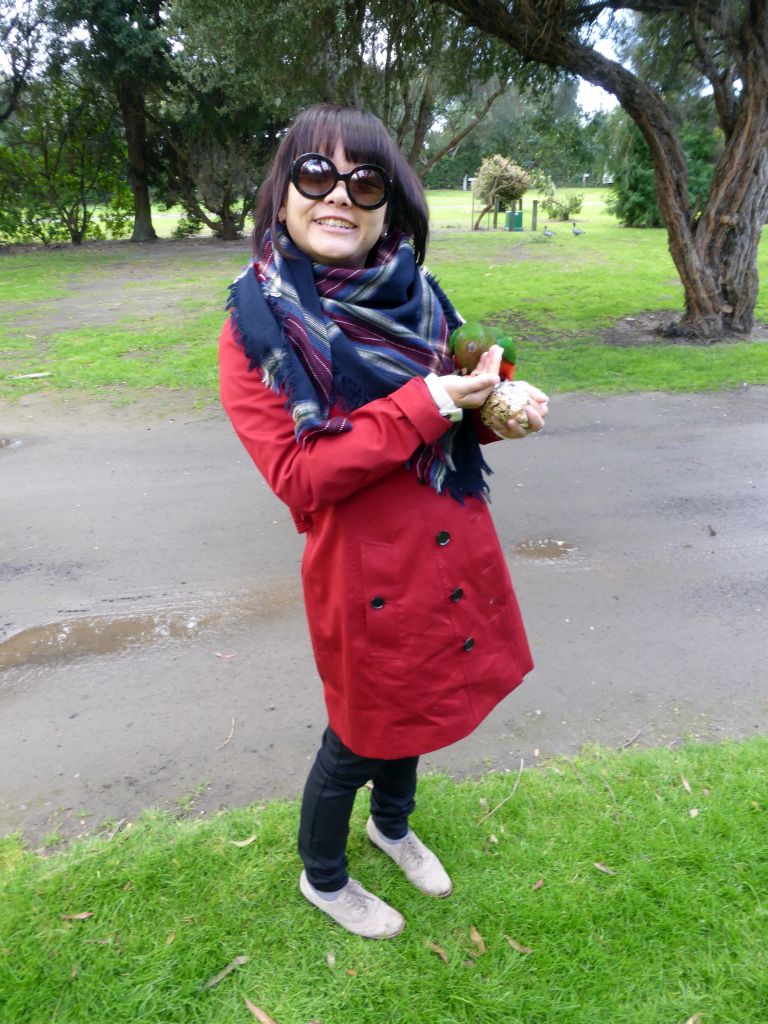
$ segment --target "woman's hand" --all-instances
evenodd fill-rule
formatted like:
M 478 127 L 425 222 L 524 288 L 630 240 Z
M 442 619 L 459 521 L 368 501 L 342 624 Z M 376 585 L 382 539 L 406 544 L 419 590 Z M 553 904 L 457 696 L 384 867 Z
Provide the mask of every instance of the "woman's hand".
M 490 350 L 483 354 L 475 370 L 470 374 L 462 375 L 452 374 L 441 376 L 438 379 L 456 406 L 463 409 L 472 409 L 479 408 L 486 400 L 500 380 L 499 373 L 502 351 L 500 346 L 492 346 Z M 490 356 L 493 349 L 498 349 L 498 358 Z
M 458 407 L 472 409 L 481 407 L 500 379 L 499 373 L 503 352 L 500 346 L 493 345 L 481 357 L 473 373 L 466 375 L 447 375 L 439 378 L 445 389 Z M 525 407 L 530 426 L 524 429 L 514 418 L 508 421 L 492 420 L 490 426 L 499 436 L 509 439 L 519 439 L 543 429 L 548 409 L 548 396 L 538 389 L 531 386 L 531 402 Z

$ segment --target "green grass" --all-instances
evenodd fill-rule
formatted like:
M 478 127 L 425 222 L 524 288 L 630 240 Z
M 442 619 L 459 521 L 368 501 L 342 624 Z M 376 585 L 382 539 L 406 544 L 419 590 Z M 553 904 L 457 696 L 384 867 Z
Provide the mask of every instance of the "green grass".
M 586 189 L 583 211 L 576 219 L 586 233 L 574 238 L 569 225 L 550 222 L 557 235 L 549 241 L 540 233 L 546 219 L 540 217 L 537 232 L 470 231 L 472 194 L 446 190 L 429 193 L 433 230 L 428 262 L 465 317 L 506 326 L 518 339 L 519 375 L 553 392 L 585 390 L 604 393 L 648 390 L 699 391 L 768 383 L 768 344 L 755 339 L 703 347 L 672 342 L 621 347 L 605 343 L 605 331 L 624 317 L 665 309 L 673 319 L 683 307 L 683 291 L 669 253 L 665 231 L 624 229 L 605 211 L 606 189 Z M 8 253 L 0 259 L 0 397 L 12 398 L 28 392 L 53 388 L 129 394 L 146 387 L 187 388 L 215 396 L 215 349 L 227 286 L 247 257 L 246 241 L 225 250 L 178 244 L 158 259 L 152 247 L 119 243 Z M 63 325 L 55 321 L 83 293 L 92 294 L 96 315 L 102 303 L 115 311 L 92 318 L 86 304 Z M 768 323 L 768 287 L 762 287 L 756 311 L 758 320 Z M 768 272 L 768 251 L 764 246 L 759 259 L 762 280 Z M 525 226 L 530 228 L 531 196 L 524 200 Z M 118 289 L 123 308 L 108 306 Z M 11 379 L 31 373 L 47 373 L 45 378 Z
M 405 934 L 387 943 L 366 942 L 342 931 L 303 901 L 297 890 L 296 805 L 279 802 L 221 814 L 202 824 L 149 812 L 131 828 L 45 856 L 22 852 L 18 838 L 0 842 L 0 1018 L 4 1024 L 84 1024 L 91 1021 L 220 1024 L 251 1020 L 244 995 L 282 1024 L 383 1024 L 682 1024 L 699 1013 L 701 1024 L 765 1024 L 768 1002 L 768 858 L 764 849 L 768 810 L 768 738 L 635 752 L 595 750 L 524 772 L 515 791 L 516 772 L 457 783 L 438 775 L 423 778 L 414 826 L 442 855 L 457 884 L 451 899 L 437 902 L 416 892 L 362 836 L 366 811 L 362 794 L 355 809 L 349 855 L 357 877 L 404 912 L 409 922 Z M 208 979 L 240 955 L 248 961 L 210 990 L 201 989 Z M 483 805 L 494 807 L 515 792 L 490 818 L 483 818 Z M 470 937 L 471 927 L 481 933 L 486 953 Z M 443 948 L 447 964 L 427 944 Z M 506 937 L 533 951 L 513 949 Z M 232 843 L 256 836 L 243 848 Z

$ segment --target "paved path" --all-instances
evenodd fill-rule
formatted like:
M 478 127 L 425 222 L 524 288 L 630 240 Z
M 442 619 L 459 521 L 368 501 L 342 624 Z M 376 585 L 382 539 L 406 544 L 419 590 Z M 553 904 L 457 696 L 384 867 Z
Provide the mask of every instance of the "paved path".
M 186 807 L 196 813 L 299 791 L 323 724 L 321 693 L 304 626 L 298 578 L 302 541 L 245 456 L 224 417 L 215 408 L 200 414 L 160 396 L 126 409 L 32 396 L 0 410 L 0 462 L 0 833 L 21 827 L 33 841 L 54 827 L 71 836 L 106 818 L 133 818 L 144 806 Z M 750 735 L 768 727 L 768 389 L 755 387 L 724 394 L 554 398 L 547 432 L 524 442 L 493 446 L 493 512 L 524 612 L 538 667 L 468 740 L 424 759 L 428 765 L 461 774 L 491 766 L 516 771 L 520 762 L 577 750 L 584 742 L 649 744 Z

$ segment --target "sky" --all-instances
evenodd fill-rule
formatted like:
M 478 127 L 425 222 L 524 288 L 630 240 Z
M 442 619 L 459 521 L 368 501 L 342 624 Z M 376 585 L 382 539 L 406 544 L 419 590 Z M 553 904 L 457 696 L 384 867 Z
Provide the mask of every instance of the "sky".
M 618 101 L 614 95 L 580 78 L 580 83 L 577 95 L 577 101 L 582 110 L 590 114 L 600 111 L 609 111 L 618 105 Z

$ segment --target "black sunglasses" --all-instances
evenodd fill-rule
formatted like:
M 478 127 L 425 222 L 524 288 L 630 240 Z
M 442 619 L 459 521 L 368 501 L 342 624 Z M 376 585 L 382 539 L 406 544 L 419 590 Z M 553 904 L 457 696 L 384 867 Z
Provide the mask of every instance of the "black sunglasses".
M 340 173 L 332 161 L 328 158 L 316 153 L 309 153 L 297 157 L 292 166 L 290 180 L 297 190 L 305 197 L 311 199 L 320 199 L 330 194 L 339 180 L 344 181 L 350 201 L 358 207 L 369 210 L 377 209 L 387 202 L 391 189 L 391 181 L 386 171 L 380 166 L 373 164 L 363 164 L 344 174 Z

